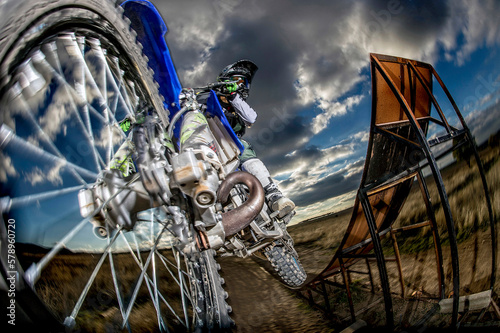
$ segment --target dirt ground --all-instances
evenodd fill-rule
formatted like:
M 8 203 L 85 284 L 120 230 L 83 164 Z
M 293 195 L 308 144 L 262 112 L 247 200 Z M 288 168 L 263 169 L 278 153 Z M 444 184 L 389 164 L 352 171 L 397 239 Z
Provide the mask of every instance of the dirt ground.
M 233 309 L 232 317 L 236 323 L 235 332 L 338 332 L 350 324 L 350 314 L 342 288 L 329 287 L 334 316 L 326 319 L 324 313 L 311 307 L 303 298 L 298 297 L 297 292 L 288 289 L 251 259 L 229 258 L 221 258 L 222 274 L 226 282 L 225 288 L 230 295 L 229 302 Z M 411 322 L 416 323 L 434 305 L 439 294 L 434 249 L 416 254 L 402 254 L 403 272 L 406 300 L 402 299 L 397 265 L 393 262 L 387 262 L 387 268 L 392 292 L 396 331 L 401 331 Z M 491 239 L 488 231 L 480 231 L 459 245 L 461 292 L 466 295 L 489 289 L 489 278 L 491 270 Z M 376 304 L 371 309 L 357 317 L 374 326 L 384 325 L 385 311 L 382 295 L 378 287 L 378 273 L 376 262 L 371 262 L 370 266 L 373 275 L 376 292 L 372 294 L 370 283 L 366 275 L 350 274 L 355 286 L 353 293 L 355 309 L 361 309 L 370 304 Z M 311 275 L 317 274 L 331 259 L 331 250 L 314 249 L 298 245 L 297 249 L 306 270 Z M 451 264 L 449 260 L 449 250 L 446 246 L 443 251 L 446 284 L 445 292 L 448 297 L 451 290 Z M 430 328 L 445 325 L 449 317 L 437 314 L 429 322 Z M 366 271 L 365 261 L 355 266 L 357 270 Z M 497 279 L 493 294 L 499 295 L 500 285 Z M 342 282 L 340 275 L 336 281 Z
M 308 308 L 307 303 L 298 298 L 294 292 L 288 289 L 251 259 L 244 259 L 230 257 L 219 260 L 222 267 L 222 275 L 226 282 L 225 287 L 230 296 L 229 303 L 233 309 L 232 317 L 236 324 L 235 332 L 332 332 L 320 313 Z
M 343 288 L 327 286 L 332 314 L 328 317 L 298 296 L 296 291 L 288 289 L 263 269 L 253 259 L 221 258 L 222 275 L 226 281 L 225 289 L 229 292 L 229 303 L 233 308 L 233 318 L 236 323 L 236 332 L 339 332 L 352 323 L 346 295 Z M 398 268 L 395 261 L 387 261 L 386 268 L 389 276 L 394 316 L 395 331 L 410 332 L 420 320 L 426 323 L 426 332 L 449 326 L 450 316 L 437 312 L 429 318 L 423 317 L 433 308 L 437 308 L 440 293 L 435 251 L 432 245 L 421 251 L 418 247 L 401 252 L 404 295 L 400 281 Z M 301 224 L 288 229 L 296 242 L 296 250 L 309 277 L 315 276 L 327 266 L 337 248 L 349 222 L 352 211 L 348 210 L 321 220 Z M 470 224 L 477 225 L 481 217 L 460 226 L 458 249 L 459 266 L 460 296 L 469 295 L 490 289 L 492 262 L 491 234 L 488 227 L 470 228 Z M 373 278 L 374 293 L 367 274 L 351 273 L 352 290 L 355 311 L 359 312 L 356 316 L 372 327 L 382 327 L 385 323 L 385 307 L 379 281 L 377 263 L 372 260 L 369 265 Z M 452 193 L 449 200 L 454 200 L 454 206 L 466 209 L 455 212 L 465 222 L 474 211 L 482 209 L 478 205 L 481 195 L 468 175 L 471 171 L 462 165 L 459 172 L 453 167 L 444 172 L 446 183 Z M 483 151 L 489 185 L 492 192 L 493 212 L 500 211 L 499 188 L 499 150 L 495 149 Z M 450 249 L 445 239 L 442 246 L 445 297 L 452 297 L 452 269 Z M 482 332 L 500 332 L 500 318 L 495 317 L 491 306 L 479 322 L 495 326 L 491 329 L 481 328 Z M 492 295 L 495 304 L 500 304 L 500 255 L 496 254 L 496 279 Z M 363 260 L 350 269 L 364 272 L 368 271 L 367 263 Z M 388 250 L 387 258 L 394 257 L 389 236 L 383 242 Z M 321 295 L 313 293 L 316 303 L 324 303 Z M 500 226 L 497 221 L 495 236 L 498 244 Z M 476 319 L 477 313 L 468 316 L 463 323 Z M 330 280 L 342 284 L 342 277 L 338 275 Z M 408 198 L 410 214 L 416 209 Z M 428 232 L 427 244 L 431 244 L 432 238 Z M 479 230 L 471 234 L 467 234 L 471 230 Z M 398 243 L 403 241 L 398 235 Z M 498 212 L 494 219 L 498 221 Z

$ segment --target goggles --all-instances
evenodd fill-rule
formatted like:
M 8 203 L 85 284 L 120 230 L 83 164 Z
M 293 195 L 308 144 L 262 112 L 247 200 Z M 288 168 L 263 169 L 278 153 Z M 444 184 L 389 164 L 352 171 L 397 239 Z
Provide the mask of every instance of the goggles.
M 231 81 L 235 81 L 236 82 L 238 86 L 247 88 L 248 90 L 250 86 L 247 79 L 245 77 L 241 76 L 232 76 L 231 79 Z

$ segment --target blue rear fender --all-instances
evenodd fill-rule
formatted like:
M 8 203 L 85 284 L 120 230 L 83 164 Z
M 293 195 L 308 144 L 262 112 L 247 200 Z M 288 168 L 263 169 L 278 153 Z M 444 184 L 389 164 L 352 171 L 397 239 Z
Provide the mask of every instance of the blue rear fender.
M 168 30 L 165 22 L 156 8 L 152 3 L 146 0 L 126 0 L 121 5 L 124 10 L 124 15 L 131 20 L 131 26 L 137 33 L 137 38 L 143 47 L 143 52 L 149 59 L 148 64 L 154 72 L 154 79 L 159 83 L 159 91 L 165 99 L 164 106 L 170 112 L 169 116 L 170 120 L 180 109 L 179 95 L 182 89 L 180 81 L 177 74 L 165 39 L 165 35 Z M 236 144 L 242 154 L 244 147 L 232 129 L 225 115 L 214 91 L 211 91 L 207 103 L 207 113 L 211 116 L 218 117 Z M 180 126 L 176 126 L 174 133 L 178 134 Z

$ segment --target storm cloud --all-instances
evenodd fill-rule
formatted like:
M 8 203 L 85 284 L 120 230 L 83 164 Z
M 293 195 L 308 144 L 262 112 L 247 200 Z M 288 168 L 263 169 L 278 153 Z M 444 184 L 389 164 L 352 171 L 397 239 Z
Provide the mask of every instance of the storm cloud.
M 497 48 L 500 43 L 500 2 L 494 0 L 484 1 L 402 1 L 398 0 L 360 1 L 309 1 L 287 0 L 268 1 L 250 0 L 187 1 L 181 0 L 169 1 L 153 0 L 166 20 L 169 30 L 166 37 L 179 77 L 184 86 L 200 86 L 215 80 L 218 73 L 226 65 L 240 59 L 251 59 L 259 66 L 248 101 L 258 113 L 258 120 L 246 135 L 283 190 L 297 202 L 300 210 L 306 210 L 307 206 L 351 191 L 359 185 L 367 143 L 371 95 L 370 86 L 369 53 L 383 53 L 432 63 L 443 62 L 458 69 L 468 63 L 479 48 Z M 487 91 L 482 98 L 491 98 L 488 107 L 498 104 L 498 93 Z

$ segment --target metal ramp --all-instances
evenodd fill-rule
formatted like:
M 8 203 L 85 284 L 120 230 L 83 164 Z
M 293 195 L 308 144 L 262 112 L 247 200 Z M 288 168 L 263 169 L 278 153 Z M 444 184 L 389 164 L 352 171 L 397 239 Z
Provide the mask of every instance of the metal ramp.
M 390 282 L 387 274 L 386 261 L 393 260 L 398 266 L 400 287 L 404 299 L 405 289 L 401 259 L 399 254 L 396 235 L 412 229 L 426 227 L 431 229 L 434 243 L 436 272 L 439 289 L 438 299 L 444 300 L 447 294 L 454 295 L 447 302 L 451 318 L 449 327 L 455 328 L 459 326 L 460 306 L 460 261 L 454 220 L 438 162 L 454 150 L 464 145 L 469 146 L 477 163 L 484 192 L 485 204 L 488 210 L 491 239 L 491 259 L 490 292 L 494 285 L 496 276 L 496 240 L 495 223 L 484 171 L 473 137 L 450 93 L 433 67 L 429 64 L 407 59 L 371 53 L 372 101 L 372 114 L 370 136 L 364 170 L 350 222 L 339 247 L 327 267 L 318 275 L 308 281 L 299 293 L 313 305 L 328 313 L 332 311 L 327 290 L 328 285 L 339 285 L 330 279 L 338 274 L 342 276 L 342 286 L 347 294 L 352 323 L 356 321 L 356 311 L 350 289 L 350 273 L 353 265 L 366 261 L 368 272 L 356 272 L 369 274 L 373 286 L 369 260 L 376 260 L 385 309 L 385 329 L 394 330 L 394 310 Z M 418 184 L 427 213 L 426 221 L 395 229 L 394 224 L 410 192 L 411 187 Z M 451 263 L 451 279 L 446 279 L 443 266 L 443 255 L 437 222 L 426 179 L 423 174 L 424 167 L 428 170 L 438 192 L 447 231 L 446 235 Z M 459 124 L 457 129 L 449 123 L 433 92 L 433 85 L 437 83 L 451 104 Z M 395 256 L 391 259 L 384 256 L 381 240 L 386 235 L 391 237 Z M 421 323 L 440 309 L 437 302 L 431 312 L 421 318 Z M 428 138 L 431 126 L 440 130 L 440 134 Z M 312 294 L 321 295 L 323 302 L 318 302 Z

